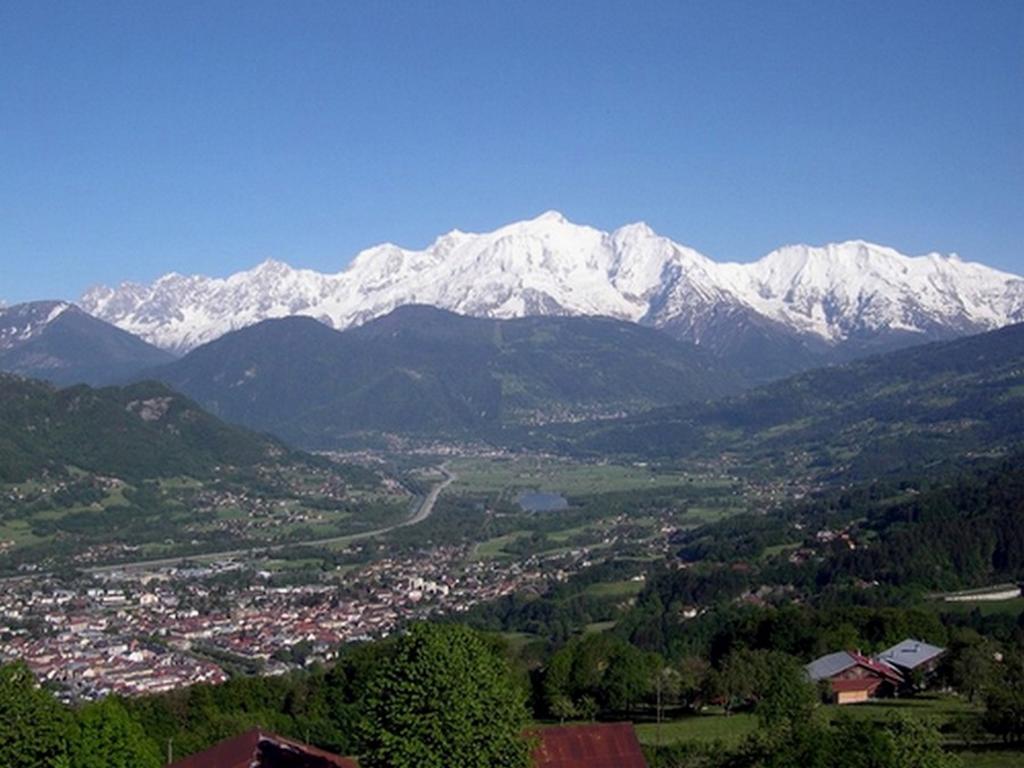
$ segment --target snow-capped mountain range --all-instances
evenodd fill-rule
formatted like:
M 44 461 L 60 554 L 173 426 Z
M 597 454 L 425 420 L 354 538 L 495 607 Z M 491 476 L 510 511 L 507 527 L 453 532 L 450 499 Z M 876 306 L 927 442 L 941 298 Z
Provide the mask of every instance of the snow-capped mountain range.
M 925 340 L 985 330 L 1024 320 L 1024 278 L 941 254 L 908 256 L 886 247 L 857 240 L 818 247 L 799 245 L 783 247 L 750 264 L 716 262 L 637 223 L 607 232 L 569 222 L 555 211 L 483 234 L 451 231 L 421 251 L 385 244 L 360 252 L 344 271 L 328 275 L 271 260 L 223 279 L 169 274 L 148 285 L 130 283 L 90 289 L 79 303 L 88 312 L 168 350 L 183 352 L 231 331 L 265 319 L 295 315 L 313 316 L 339 330 L 361 324 L 404 304 L 428 304 L 467 315 L 507 318 L 534 315 L 603 315 L 661 327 L 686 340 L 715 347 L 742 326 L 827 348 L 891 333 Z

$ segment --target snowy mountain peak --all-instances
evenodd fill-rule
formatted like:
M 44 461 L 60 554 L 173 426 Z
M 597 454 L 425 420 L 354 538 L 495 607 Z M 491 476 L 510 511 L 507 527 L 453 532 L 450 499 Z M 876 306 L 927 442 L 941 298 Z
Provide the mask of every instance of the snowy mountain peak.
M 269 275 L 273 276 L 283 274 L 291 273 L 294 269 L 286 263 L 272 258 L 267 258 L 250 271 L 250 273 L 260 275 Z
M 146 286 L 130 284 L 92 289 L 81 299 L 83 309 L 163 347 L 180 352 L 261 319 L 307 314 L 340 329 L 360 324 L 408 303 L 428 304 L 468 315 L 503 317 L 530 315 L 605 315 L 672 329 L 678 336 L 705 343 L 712 325 L 741 318 L 745 326 L 765 324 L 796 336 L 833 344 L 890 331 L 928 336 L 983 330 L 1024 319 L 1024 279 L 947 255 L 906 256 L 891 248 L 859 240 L 815 246 L 787 245 L 750 264 L 718 263 L 638 222 L 607 232 L 571 222 L 556 210 L 482 234 L 451 230 L 420 251 L 388 243 L 362 250 L 342 272 L 323 274 L 270 259 L 225 279 L 169 274 Z
M 623 226 L 619 228 L 612 233 L 612 237 L 622 240 L 627 240 L 636 241 L 655 237 L 659 237 L 649 225 L 645 222 L 635 222 Z
M 538 223 L 547 223 L 564 224 L 569 223 L 565 216 L 561 213 L 555 210 L 548 210 L 535 217 L 532 221 Z
M 74 306 L 69 303 L 61 301 L 37 301 L 0 308 L 0 350 L 5 350 L 30 340 L 46 329 L 53 322 Z
M 453 229 L 437 238 L 427 250 L 434 253 L 445 254 L 449 252 L 467 239 L 473 236 L 469 233 L 464 232 L 458 229 Z
M 1016 308 L 1002 298 L 1010 285 L 1021 278 L 978 264 L 935 253 L 911 257 L 890 248 L 859 240 L 816 246 L 798 245 L 779 248 L 745 269 L 746 284 L 740 290 L 753 298 L 750 304 L 760 312 L 783 323 L 832 341 L 841 341 L 852 334 L 888 330 L 923 333 L 945 330 L 959 332 L 987 329 L 1012 322 Z

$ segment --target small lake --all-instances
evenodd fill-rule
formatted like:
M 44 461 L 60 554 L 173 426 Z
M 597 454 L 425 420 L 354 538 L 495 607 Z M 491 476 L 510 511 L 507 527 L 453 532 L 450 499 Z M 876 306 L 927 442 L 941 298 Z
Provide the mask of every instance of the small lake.
M 544 512 L 564 510 L 568 507 L 568 502 L 566 498 L 560 494 L 551 492 L 531 491 L 523 491 L 517 498 L 517 502 L 524 511 L 533 512 Z

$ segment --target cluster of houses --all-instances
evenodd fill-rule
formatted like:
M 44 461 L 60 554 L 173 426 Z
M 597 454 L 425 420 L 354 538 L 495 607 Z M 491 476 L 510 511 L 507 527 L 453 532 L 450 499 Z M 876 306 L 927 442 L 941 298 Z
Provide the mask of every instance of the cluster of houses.
M 269 675 L 283 672 L 295 665 L 332 659 L 343 642 L 385 636 L 401 623 L 440 614 L 458 614 L 483 601 L 564 579 L 590 564 L 588 547 L 515 561 L 472 559 L 469 546 L 433 548 L 405 556 L 382 558 L 328 582 L 274 587 L 271 572 L 243 572 L 241 562 L 225 561 L 201 567 L 163 566 L 154 571 L 113 571 L 72 590 L 45 576 L 23 578 L 0 593 L 0 660 L 23 659 L 42 681 L 57 685 L 66 699 L 94 699 L 113 693 L 128 695 L 156 693 L 200 682 L 218 683 L 225 679 L 223 660 L 257 666 Z M 236 584 L 224 579 L 234 573 Z
M 857 651 L 842 651 L 831 653 L 814 660 L 804 668 L 812 681 L 827 685 L 832 701 L 841 705 L 863 702 L 869 699 L 889 697 L 910 690 L 934 671 L 945 652 L 943 648 L 916 639 L 907 639 L 872 657 L 864 655 Z

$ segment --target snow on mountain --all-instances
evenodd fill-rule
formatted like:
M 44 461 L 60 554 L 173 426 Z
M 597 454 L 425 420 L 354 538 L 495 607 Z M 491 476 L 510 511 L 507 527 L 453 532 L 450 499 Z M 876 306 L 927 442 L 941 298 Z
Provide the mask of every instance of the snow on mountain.
M 429 304 L 468 315 L 508 318 L 529 315 L 604 315 L 672 329 L 678 335 L 700 343 L 713 326 L 709 318 L 757 323 L 829 344 L 887 331 L 945 335 L 990 329 L 1024 319 L 1024 279 L 949 255 L 906 256 L 890 248 L 857 241 L 815 247 L 804 245 L 786 246 L 751 264 L 718 263 L 651 230 L 645 223 L 630 224 L 609 233 L 570 222 L 554 211 L 483 234 L 452 231 L 422 250 L 408 250 L 389 243 L 362 251 L 340 274 L 323 274 L 270 261 L 223 279 L 169 274 L 148 285 L 127 283 L 115 288 L 99 287 L 88 291 L 79 303 L 89 312 L 164 348 L 182 352 L 233 330 L 269 318 L 307 314 L 339 329 L 360 324 L 407 303 Z
M 910 258 L 893 249 L 857 240 L 816 248 L 803 245 L 789 246 L 774 251 L 756 263 L 732 268 L 736 289 L 761 313 L 790 326 L 832 341 L 842 341 L 858 333 L 886 330 L 914 332 L 951 331 L 960 333 L 994 328 L 1011 322 L 1022 306 L 1007 297 L 1015 282 L 1019 290 L 1024 283 L 1020 278 L 974 263 L 965 263 L 955 255 L 947 257 L 934 253 Z
M 41 301 L 16 305 L 8 308 L 0 306 L 0 351 L 11 349 L 34 338 L 73 305 L 59 301 Z

